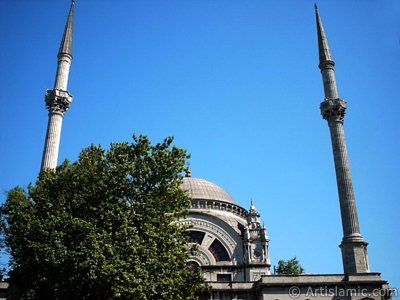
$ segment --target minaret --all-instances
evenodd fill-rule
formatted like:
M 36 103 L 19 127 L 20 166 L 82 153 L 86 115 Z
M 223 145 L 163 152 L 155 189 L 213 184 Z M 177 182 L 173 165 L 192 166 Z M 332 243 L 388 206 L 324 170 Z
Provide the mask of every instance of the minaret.
M 340 206 L 343 231 L 343 239 L 340 246 L 342 253 L 343 265 L 345 274 L 369 272 L 369 268 L 367 254 L 367 245 L 360 233 L 354 194 L 344 133 L 343 124 L 347 103 L 342 99 L 338 97 L 334 68 L 335 63 L 332 58 L 322 23 L 318 11 L 316 4 L 315 6 L 318 36 L 319 56 L 319 66 L 322 76 L 324 88 L 325 98 L 320 106 L 322 117 L 327 120 L 330 131 L 335 167 Z
M 58 54 L 58 64 L 54 87 L 52 90 L 47 90 L 45 96 L 45 104 L 49 112 L 48 117 L 48 123 L 44 149 L 42 158 L 41 171 L 48 169 L 55 169 L 57 165 L 62 124 L 64 114 L 68 109 L 72 101 L 72 96 L 67 90 L 68 79 L 69 71 L 72 60 L 72 39 L 73 19 L 74 1 L 72 0 L 63 36 Z

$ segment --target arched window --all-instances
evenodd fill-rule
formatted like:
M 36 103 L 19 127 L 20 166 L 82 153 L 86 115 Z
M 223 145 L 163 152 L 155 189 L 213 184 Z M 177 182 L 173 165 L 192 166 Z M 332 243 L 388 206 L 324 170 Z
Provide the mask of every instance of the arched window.
M 187 264 L 186 263 L 188 269 L 193 272 L 193 271 L 197 270 L 200 266 L 196 261 L 188 261 Z
M 190 231 L 189 238 L 189 243 L 196 243 L 201 245 L 202 242 L 204 238 L 205 234 L 204 232 L 196 231 Z
M 229 261 L 230 259 L 228 252 L 219 240 L 215 239 L 211 245 L 210 246 L 208 250 L 212 253 L 215 258 L 217 262 L 220 261 Z

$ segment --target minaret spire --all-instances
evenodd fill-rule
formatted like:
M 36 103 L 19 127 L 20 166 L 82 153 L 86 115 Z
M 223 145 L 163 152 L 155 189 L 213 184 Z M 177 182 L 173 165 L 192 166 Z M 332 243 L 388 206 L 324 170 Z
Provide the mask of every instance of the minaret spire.
M 369 272 L 369 267 L 367 253 L 367 245 L 360 233 L 358 219 L 347 151 L 344 133 L 343 124 L 347 103 L 338 97 L 337 89 L 334 70 L 334 62 L 332 58 L 317 7 L 315 6 L 318 36 L 319 56 L 319 66 L 322 76 L 324 88 L 325 98 L 320 107 L 322 116 L 328 123 L 330 130 L 331 140 L 333 151 L 336 175 L 339 198 L 343 231 L 343 239 L 340 246 L 342 251 L 342 255 L 344 270 L 345 274 Z
M 45 96 L 45 104 L 49 112 L 48 117 L 48 123 L 44 149 L 42 158 L 41 171 L 48 169 L 55 169 L 57 165 L 58 156 L 61 133 L 62 122 L 64 114 L 68 109 L 72 100 L 72 96 L 67 90 L 69 71 L 72 60 L 72 42 L 73 20 L 73 15 L 75 2 L 72 0 L 58 55 L 58 64 L 54 87 L 52 90 L 47 90 Z
M 338 94 L 335 77 L 334 68 L 335 64 L 331 55 L 330 50 L 328 43 L 322 23 L 316 4 L 315 5 L 316 18 L 317 26 L 318 39 L 319 57 L 319 67 L 323 76 L 323 82 L 324 86 L 325 98 L 338 98 Z
M 318 10 L 316 3 L 314 6 L 315 7 L 317 24 L 318 41 L 319 53 L 319 59 L 320 65 L 328 63 L 334 64 L 330 51 L 330 49 L 328 43 L 322 23 Z
M 72 0 L 71 3 L 70 9 L 65 28 L 59 51 L 59 55 L 62 54 L 67 54 L 71 56 L 72 58 L 72 40 L 73 20 L 73 13 L 75 2 L 76 1 Z

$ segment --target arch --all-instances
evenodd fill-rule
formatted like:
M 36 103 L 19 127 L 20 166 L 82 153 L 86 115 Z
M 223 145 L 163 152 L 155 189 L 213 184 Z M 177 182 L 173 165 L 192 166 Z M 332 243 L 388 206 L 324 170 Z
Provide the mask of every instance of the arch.
M 200 269 L 200 265 L 197 261 L 193 260 L 189 260 L 186 265 L 187 267 L 190 271 L 194 271 L 198 269 L 199 267 Z
M 216 238 L 209 247 L 208 250 L 212 253 L 215 258 L 215 259 L 217 262 L 222 261 L 230 261 L 230 257 L 227 251 L 221 242 Z
M 243 241 L 239 233 L 232 226 L 232 225 L 226 222 L 225 218 L 230 218 L 230 214 L 226 213 L 223 215 L 213 215 L 201 212 L 191 212 L 188 218 L 178 221 L 181 224 L 189 227 L 188 231 L 190 232 L 188 241 L 199 245 L 197 254 L 190 258 L 197 261 L 201 266 L 214 265 L 235 265 L 244 263 L 243 246 Z M 234 220 L 238 219 L 234 216 Z
M 207 250 L 209 249 L 204 249 L 204 248 L 200 246 L 197 251 L 196 255 L 191 257 L 190 257 L 189 261 L 193 261 L 197 262 L 200 266 L 204 266 L 215 265 L 216 263 L 215 257 Z

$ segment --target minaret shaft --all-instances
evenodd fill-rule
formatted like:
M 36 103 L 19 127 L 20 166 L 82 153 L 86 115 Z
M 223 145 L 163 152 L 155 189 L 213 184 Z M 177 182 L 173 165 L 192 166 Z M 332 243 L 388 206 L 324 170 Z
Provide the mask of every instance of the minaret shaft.
M 336 83 L 335 75 L 333 67 L 332 68 L 328 68 L 321 70 L 323 82 L 325 98 L 329 99 L 333 99 L 338 98 L 338 93 Z
M 366 249 L 367 245 L 360 233 L 352 181 L 343 125 L 347 104 L 344 100 L 339 98 L 337 88 L 334 70 L 335 63 L 332 58 L 322 23 L 316 7 L 316 12 L 319 52 L 319 67 L 321 71 L 323 81 L 325 98 L 320 107 L 323 118 L 328 121 L 330 132 L 334 160 L 342 223 L 343 235 L 343 239 L 341 244 L 344 274 L 369 272 L 369 267 Z
M 58 63 L 57 72 L 54 85 L 54 88 L 57 89 L 65 91 L 67 90 L 69 72 L 72 60 L 68 55 L 62 54 L 59 57 Z
M 342 223 L 344 239 L 350 238 L 355 236 L 360 237 L 359 228 L 352 181 L 350 172 L 350 168 L 344 134 L 343 124 L 338 122 L 332 122 L 334 123 L 329 125 L 334 158 L 336 175 L 339 198 L 341 214 L 342 216 Z
M 63 116 L 61 114 L 53 113 L 49 113 L 49 116 L 46 136 L 45 143 L 45 147 L 43 153 L 41 170 L 50 169 L 54 169 L 57 165 L 61 132 Z
M 58 55 L 58 64 L 53 90 L 46 90 L 45 100 L 46 106 L 49 112 L 48 117 L 48 123 L 41 165 L 41 171 L 51 169 L 55 169 L 57 165 L 61 133 L 62 123 L 64 114 L 68 109 L 72 101 L 72 97 L 67 90 L 69 73 L 72 60 L 72 41 L 73 15 L 74 1 L 72 1 Z

